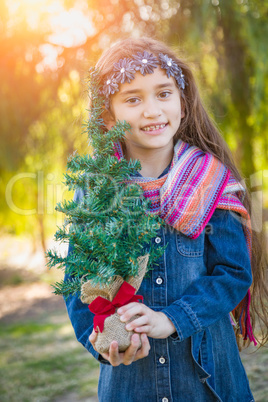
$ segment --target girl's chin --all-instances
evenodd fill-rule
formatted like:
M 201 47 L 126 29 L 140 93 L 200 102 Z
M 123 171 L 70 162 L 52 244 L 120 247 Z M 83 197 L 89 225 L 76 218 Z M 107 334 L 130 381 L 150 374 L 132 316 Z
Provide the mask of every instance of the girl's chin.
M 140 144 L 140 148 L 142 148 L 145 150 L 151 151 L 153 150 L 166 149 L 170 147 L 174 148 L 173 147 L 173 139 L 171 142 L 163 141 L 151 141 L 150 143 L 144 144 L 146 143 Z
M 156 150 L 161 148 L 165 148 L 165 149 L 174 147 L 173 137 L 169 138 L 166 136 L 157 135 L 159 136 L 143 136 L 135 141 L 134 138 L 126 138 L 126 145 L 129 150 L 133 149 L 139 150 Z

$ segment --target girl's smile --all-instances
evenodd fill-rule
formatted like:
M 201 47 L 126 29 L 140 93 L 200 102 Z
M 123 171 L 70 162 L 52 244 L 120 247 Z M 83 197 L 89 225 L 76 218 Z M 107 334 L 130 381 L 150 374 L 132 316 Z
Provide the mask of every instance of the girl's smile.
M 168 78 L 165 72 L 161 68 L 156 68 L 153 74 L 147 74 L 144 76 L 138 72 L 135 75 L 135 79 L 129 83 L 120 84 L 120 90 L 111 97 L 111 110 L 113 115 L 109 120 L 107 126 L 109 128 L 113 126 L 117 120 L 126 120 L 131 126 L 131 131 L 126 133 L 125 139 L 127 154 L 133 156 L 138 153 L 144 155 L 153 153 L 157 150 L 165 151 L 169 153 L 173 152 L 173 138 L 179 128 L 184 112 L 181 105 L 180 92 L 173 77 Z
M 153 134 L 152 135 L 161 133 L 167 126 L 167 123 L 156 123 L 154 124 L 150 124 L 140 129 L 142 130 L 149 134 Z

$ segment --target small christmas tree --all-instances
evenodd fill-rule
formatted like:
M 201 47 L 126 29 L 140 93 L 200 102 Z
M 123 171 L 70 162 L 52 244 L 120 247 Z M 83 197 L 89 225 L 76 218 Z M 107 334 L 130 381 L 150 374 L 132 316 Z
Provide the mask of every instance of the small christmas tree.
M 96 71 L 92 70 L 89 81 L 90 107 L 89 120 L 86 126 L 88 137 L 93 150 L 93 156 L 74 154 L 69 158 L 67 166 L 69 171 L 65 176 L 65 182 L 70 190 L 81 190 L 84 196 L 80 202 L 72 201 L 64 201 L 56 205 L 56 210 L 64 213 L 66 217 L 63 226 L 56 231 L 55 240 L 62 242 L 69 242 L 72 246 L 72 251 L 65 257 L 59 256 L 55 251 L 49 250 L 47 254 L 49 267 L 57 266 L 64 269 L 70 279 L 53 284 L 54 293 L 65 296 L 76 294 L 80 295 L 82 285 L 88 281 L 95 285 L 101 286 L 109 284 L 117 275 L 125 279 L 138 275 L 139 265 L 138 259 L 144 252 L 144 245 L 148 245 L 149 258 L 148 269 L 162 252 L 161 248 L 155 249 L 149 245 L 152 238 L 156 236 L 162 222 L 160 218 L 150 213 L 149 201 L 144 197 L 142 189 L 139 185 L 131 183 L 130 176 L 141 169 L 139 161 L 128 161 L 124 158 L 118 159 L 115 155 L 114 144 L 124 138 L 125 132 L 131 128 L 126 122 L 118 122 L 111 130 L 107 131 L 101 116 L 104 109 L 104 98 L 100 93 L 98 75 Z

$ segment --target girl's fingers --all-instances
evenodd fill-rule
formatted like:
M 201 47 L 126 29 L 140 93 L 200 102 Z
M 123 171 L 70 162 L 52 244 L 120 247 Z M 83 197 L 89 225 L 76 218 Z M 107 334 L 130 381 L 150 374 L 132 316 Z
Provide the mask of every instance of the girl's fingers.
M 133 316 L 137 315 L 141 315 L 145 314 L 146 310 L 146 306 L 143 305 L 139 303 L 136 303 L 126 311 L 120 316 L 120 319 L 122 322 L 126 322 L 130 320 Z
M 126 325 L 126 329 L 129 331 L 131 330 L 135 330 L 137 326 L 138 327 L 143 326 L 143 325 L 148 324 L 148 319 L 147 315 L 143 315 L 138 318 L 132 321 Z
M 109 353 L 101 353 L 102 357 L 106 360 L 110 362 L 113 366 L 116 366 L 120 364 L 121 362 L 118 350 L 118 345 L 116 341 L 113 341 L 110 346 Z M 97 339 L 97 333 L 93 330 L 90 336 L 89 335 L 89 340 L 91 343 L 94 349 L 95 349 L 95 343 Z
M 137 327 L 135 328 L 135 332 L 142 333 L 146 333 L 146 334 L 150 333 L 150 332 L 152 328 L 152 327 L 148 325 L 143 325 L 145 326 Z
M 137 351 L 139 347 L 140 342 L 139 341 L 139 336 L 138 334 L 134 334 L 131 340 L 131 344 L 128 348 L 124 353 L 119 353 L 118 349 L 118 345 L 116 341 L 113 341 L 110 346 L 109 353 L 110 354 L 104 353 L 102 355 L 103 357 L 110 362 L 112 366 L 117 366 L 121 364 L 122 363 L 125 365 L 130 365 L 135 359 Z
M 115 341 L 113 341 L 110 345 L 108 357 L 109 357 L 108 359 L 113 366 L 117 366 L 122 363 L 120 353 L 119 355 L 118 347 L 118 343 Z
M 146 334 L 142 333 L 141 336 L 141 341 L 142 345 L 140 349 L 138 350 L 136 354 L 135 359 L 136 360 L 143 358 L 149 355 L 150 347 L 151 349 L 150 344 L 148 338 Z
M 118 347 L 118 343 L 115 341 L 112 342 L 109 349 L 109 353 L 102 353 L 103 358 L 110 362 L 112 366 L 117 366 L 122 363 L 125 365 L 130 365 L 132 362 L 142 358 L 148 355 L 150 348 L 150 346 L 147 335 L 144 333 L 149 332 L 149 326 L 144 324 L 148 323 L 148 318 L 145 314 L 133 321 L 133 328 L 137 332 L 143 332 L 141 339 L 142 346 L 139 350 L 140 342 L 140 336 L 138 333 L 133 335 L 131 339 L 131 344 L 128 348 L 124 353 L 119 353 Z M 128 313 L 131 317 L 141 312 L 140 305 L 137 303 L 129 303 L 133 305 L 129 307 Z M 93 330 L 89 337 L 89 339 L 94 349 L 94 346 L 98 334 Z
M 129 365 L 135 360 L 136 354 L 140 344 L 140 338 L 138 334 L 134 334 L 131 338 L 131 344 L 128 348 L 122 355 L 123 359 L 122 363 L 125 365 Z
M 140 339 L 140 335 L 134 334 L 131 339 L 131 344 L 128 348 L 124 353 L 119 353 L 118 348 L 118 343 L 115 341 L 112 342 L 109 349 L 109 353 L 103 353 L 101 354 L 105 360 L 109 361 L 112 366 L 119 366 L 121 363 L 125 365 L 130 365 L 134 361 L 138 360 L 144 357 L 148 356 L 150 348 L 148 337 L 143 333 Z M 141 338 L 141 347 L 139 350 L 140 342 Z
M 97 338 L 97 334 L 93 328 L 93 330 L 91 334 L 90 333 L 89 340 L 90 342 L 93 346 L 94 348 L 94 343 L 95 343 Z
M 110 362 L 110 358 L 109 353 L 104 352 L 100 354 L 102 355 L 102 357 L 106 360 Z
M 117 313 L 120 315 L 124 314 L 125 312 L 134 307 L 137 306 L 141 305 L 141 303 L 133 302 L 130 303 L 125 305 L 121 307 L 117 310 Z

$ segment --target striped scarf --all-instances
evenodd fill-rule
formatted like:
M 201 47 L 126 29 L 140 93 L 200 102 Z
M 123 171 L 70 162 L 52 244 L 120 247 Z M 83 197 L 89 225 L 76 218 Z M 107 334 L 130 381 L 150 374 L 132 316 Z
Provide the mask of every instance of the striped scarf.
M 168 173 L 160 178 L 131 177 L 131 181 L 140 185 L 143 189 L 145 197 L 151 200 L 150 211 L 160 216 L 165 222 L 190 238 L 194 239 L 198 237 L 204 229 L 216 208 L 230 210 L 239 213 L 242 219 L 245 237 L 250 258 L 251 258 L 251 224 L 250 217 L 242 202 L 245 195 L 245 188 L 237 182 L 229 170 L 216 158 L 210 154 L 204 152 L 195 146 L 191 146 L 180 140 L 176 143 L 174 150 L 174 156 Z M 249 308 L 250 304 L 250 290 L 248 290 L 247 295 L 232 312 L 231 319 L 233 324 L 233 316 L 239 317 L 239 326 L 244 340 L 248 339 L 256 345 L 256 341 L 254 337 L 250 320 Z M 122 148 L 118 142 L 115 146 L 115 156 L 120 160 L 123 156 Z

